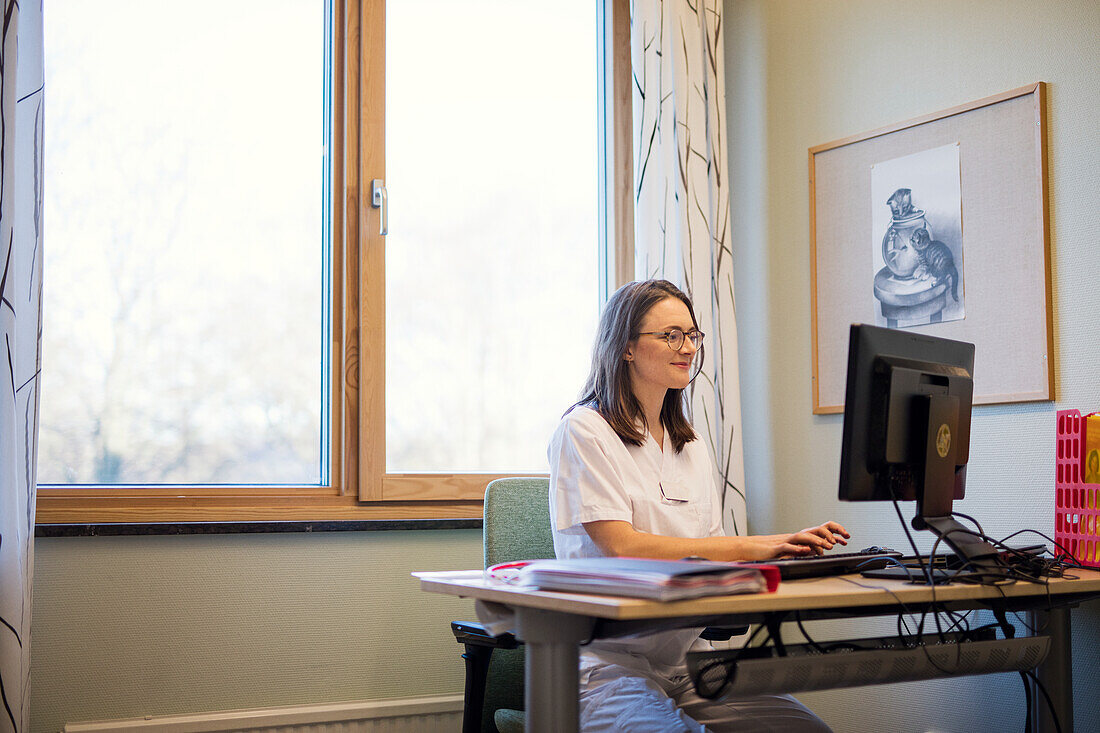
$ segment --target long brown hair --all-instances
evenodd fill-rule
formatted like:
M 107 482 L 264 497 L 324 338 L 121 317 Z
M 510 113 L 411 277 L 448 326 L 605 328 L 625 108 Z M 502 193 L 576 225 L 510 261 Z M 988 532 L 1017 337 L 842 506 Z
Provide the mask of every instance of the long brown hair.
M 575 404 L 593 408 L 602 416 L 625 443 L 640 445 L 644 443 L 648 426 L 640 404 L 632 391 L 628 369 L 623 357 L 630 341 L 637 337 L 643 318 L 658 302 L 670 297 L 679 299 L 687 306 L 694 328 L 698 326 L 690 298 L 668 280 L 648 280 L 628 283 L 617 290 L 609 299 L 601 316 L 592 356 L 591 369 L 580 400 Z M 675 451 L 679 453 L 685 444 L 695 439 L 696 435 L 685 413 L 684 389 L 670 389 L 666 392 L 660 416 Z M 701 365 L 703 356 L 701 344 L 698 360 Z M 638 427 L 639 417 L 644 429 Z

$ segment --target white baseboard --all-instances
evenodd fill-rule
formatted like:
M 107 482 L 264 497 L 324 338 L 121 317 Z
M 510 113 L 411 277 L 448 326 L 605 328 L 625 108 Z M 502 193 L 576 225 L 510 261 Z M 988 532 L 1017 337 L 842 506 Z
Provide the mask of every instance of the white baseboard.
M 277 728 L 290 729 L 304 733 L 322 733 L 331 726 L 338 726 L 343 733 L 365 733 L 384 730 L 388 733 L 418 733 L 425 731 L 456 730 L 460 727 L 463 699 L 462 694 L 321 704 L 146 717 L 142 718 L 67 723 L 63 729 L 63 733 L 223 733 Z M 406 724 L 394 719 L 407 718 Z

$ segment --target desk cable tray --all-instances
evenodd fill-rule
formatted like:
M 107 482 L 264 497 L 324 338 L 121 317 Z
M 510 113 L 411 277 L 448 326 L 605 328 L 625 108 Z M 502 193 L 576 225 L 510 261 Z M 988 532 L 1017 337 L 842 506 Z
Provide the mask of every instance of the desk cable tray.
M 836 650 L 824 652 L 808 644 L 786 645 L 786 656 L 777 656 L 773 647 L 692 652 L 687 655 L 689 672 L 700 696 L 710 698 L 726 695 L 736 696 L 798 692 L 1032 669 L 1046 659 L 1050 646 L 1050 637 L 1041 635 L 1006 639 L 988 638 L 969 641 L 974 635 L 947 634 L 941 643 L 938 633 L 926 636 L 934 643 L 907 646 L 897 637 L 870 638 L 826 643 Z

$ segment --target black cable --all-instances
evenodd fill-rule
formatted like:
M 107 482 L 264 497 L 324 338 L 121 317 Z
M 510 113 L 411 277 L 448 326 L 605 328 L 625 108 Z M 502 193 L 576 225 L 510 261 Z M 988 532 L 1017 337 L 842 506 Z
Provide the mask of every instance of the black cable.
M 837 641 L 822 645 L 811 638 L 803 625 L 800 617 L 800 613 L 795 611 L 795 622 L 804 637 L 812 649 L 821 654 L 828 654 L 838 650 L 845 649 L 855 651 L 865 650 L 867 647 L 856 644 L 850 641 Z
M 1023 619 L 1022 619 L 1017 611 L 1009 611 L 1024 628 L 1028 631 L 1030 635 L 1035 636 L 1043 632 L 1045 629 L 1034 628 Z M 1008 597 L 1004 593 L 999 586 L 992 586 L 1001 593 L 1001 600 L 1007 601 Z M 1053 610 L 1053 602 L 1049 595 L 1049 587 L 1048 590 L 1048 606 L 1047 610 Z
M 897 615 L 896 624 L 897 638 L 908 648 L 912 648 L 923 642 L 921 629 L 919 626 L 917 632 L 912 631 L 905 617 L 916 615 L 906 609 Z M 911 583 L 919 582 L 911 567 L 892 557 L 882 558 L 887 561 L 889 567 L 897 567 L 905 570 Z M 891 593 L 904 609 L 904 605 L 890 589 L 883 586 L 873 586 L 857 583 L 846 578 L 847 581 L 865 588 L 881 590 Z M 912 641 L 905 637 L 915 637 Z
M 908 624 L 905 619 L 905 614 L 899 613 L 897 617 L 897 625 L 896 623 L 898 639 L 901 639 L 906 648 L 911 648 L 917 644 L 917 640 L 911 643 L 905 638 L 905 635 L 914 636 L 913 632 L 909 629 Z
M 920 568 L 931 590 L 932 598 L 932 609 L 936 604 L 936 593 L 932 563 L 934 562 L 934 550 L 929 559 L 929 563 L 925 563 L 922 553 L 918 550 L 915 541 L 903 516 L 900 507 L 893 485 L 889 485 L 893 506 L 912 550 Z M 918 643 L 923 643 L 923 631 L 924 623 L 927 613 L 921 615 L 921 620 L 918 626 Z M 937 614 L 933 613 L 933 617 L 942 641 L 943 633 Z
M 1086 569 L 1086 566 L 1082 564 L 1062 545 L 1042 532 L 1032 529 L 1023 529 L 1009 535 L 1002 540 L 988 540 L 1008 549 L 1004 543 L 1016 536 L 1023 534 L 1035 534 L 1047 541 L 1061 552 L 1061 555 L 1055 556 L 1052 561 L 1068 567 L 1078 569 Z M 1068 557 L 1072 562 L 1068 561 Z
M 733 670 L 737 660 L 736 656 L 733 660 L 713 660 L 699 668 L 692 681 L 697 694 L 704 699 L 713 700 L 719 698 L 728 686 L 732 678 Z M 724 675 L 721 683 L 715 690 L 711 691 L 704 681 L 709 672 L 718 667 L 723 667 Z
M 921 647 L 929 664 L 946 675 L 952 675 L 956 672 L 941 667 L 932 657 L 923 639 L 923 632 L 924 620 L 930 612 L 924 611 L 921 615 L 921 620 L 918 625 L 918 630 L 915 636 L 916 640 L 911 647 L 903 637 L 899 637 L 907 648 Z M 902 609 L 903 614 L 915 616 L 893 591 L 889 587 L 867 585 L 840 575 L 840 579 L 865 589 L 882 590 L 890 594 Z M 938 617 L 940 612 L 935 611 L 935 601 L 933 600 L 931 606 L 933 615 L 938 627 L 940 626 Z M 956 645 L 957 658 L 961 661 L 961 649 Z M 940 629 L 940 635 L 941 642 L 946 643 L 946 638 Z
M 810 637 L 802 622 L 800 611 L 795 611 L 795 621 L 798 628 L 812 649 L 822 654 L 828 653 L 828 650 L 823 647 Z
M 1005 563 L 1004 576 L 1017 580 L 1022 580 L 1043 585 L 1047 594 L 1047 610 L 1052 610 L 1055 604 L 1050 589 L 1050 577 L 1074 578 L 1066 572 L 1066 568 L 1084 569 L 1082 564 L 1058 542 L 1038 530 L 1024 529 L 1011 534 L 1000 540 L 989 537 L 982 532 L 977 536 L 1001 549 L 1008 555 L 1017 559 L 1016 563 Z M 1007 541 L 1016 536 L 1029 533 L 1038 535 L 1058 549 L 1061 553 L 1050 560 L 1021 552 L 1007 546 Z M 1027 711 L 1026 731 L 1031 731 L 1032 708 L 1037 704 L 1027 679 L 1034 681 L 1036 687 L 1042 694 L 1055 725 L 1056 730 L 1060 733 L 1062 729 L 1058 715 L 1048 691 L 1035 674 L 1027 669 L 1020 672 L 1024 682 Z M 1013 615 L 1033 636 L 1041 633 L 1042 629 L 1034 628 L 1014 610 Z M 1008 636 L 1007 618 L 1002 610 L 997 618 Z M 1004 595 L 1000 588 L 1001 583 L 986 583 L 996 588 Z
M 890 486 L 893 504 L 918 564 L 931 590 L 932 598 L 929 609 L 921 613 L 915 642 L 925 648 L 926 657 L 933 667 L 946 674 L 953 674 L 932 660 L 923 641 L 924 622 L 929 612 L 933 615 L 941 641 L 945 641 L 945 634 L 957 628 L 966 639 L 971 632 L 969 625 L 969 612 L 959 614 L 949 611 L 943 611 L 953 622 L 945 632 L 940 622 L 935 593 L 934 562 L 939 545 L 952 533 L 962 533 L 979 538 L 1003 550 L 995 565 L 983 567 L 960 555 L 962 566 L 950 579 L 993 587 L 1007 600 L 1001 585 L 1024 581 L 1042 584 L 1046 588 L 1049 610 L 1054 606 L 1049 583 L 1049 577 L 1066 577 L 1065 568 L 1084 568 L 1065 547 L 1038 530 L 1020 530 L 1000 540 L 989 537 L 976 519 L 960 512 L 951 512 L 974 523 L 977 531 L 962 528 L 949 531 L 937 536 L 927 561 L 918 549 L 901 512 L 897 497 Z M 1048 541 L 1062 553 L 1048 561 L 1006 546 L 1008 539 L 1026 533 L 1034 533 Z M 1044 686 L 1032 672 L 1026 670 L 1019 672 L 1025 687 L 1026 718 L 1025 731 L 1030 733 L 1032 729 L 1032 712 L 1036 703 L 1028 679 L 1032 680 L 1043 696 L 1059 733 L 1062 729 L 1053 702 Z M 891 594 L 902 609 L 897 622 L 899 640 L 908 647 L 909 643 L 902 631 L 902 627 L 909 631 L 905 616 L 912 615 L 892 590 L 883 586 L 870 586 L 842 577 L 845 581 L 863 588 L 883 590 Z M 994 610 L 999 623 L 984 625 L 980 629 L 999 626 L 1007 639 L 1016 634 L 1003 610 Z M 813 640 L 803 626 L 799 613 L 795 618 L 799 629 L 813 649 L 821 653 L 830 651 Z M 1031 634 L 1037 633 L 1013 611 L 1014 615 Z M 1005 556 L 1012 558 L 1015 562 L 1008 562 Z M 968 567 L 973 569 L 969 572 L 961 572 Z M 956 645 L 957 656 L 962 650 Z
M 988 568 L 980 569 L 973 573 L 959 573 L 958 579 L 961 580 L 995 586 L 1020 580 L 1043 584 L 1047 593 L 1047 603 L 1053 607 L 1054 603 L 1049 586 L 1049 578 L 1054 577 L 1073 579 L 1066 571 L 1066 567 L 1082 567 L 1078 565 L 1070 566 L 1058 558 L 1051 561 L 1020 551 L 1008 546 L 1005 541 L 1023 533 L 1034 533 L 1057 545 L 1055 541 L 1035 529 L 1022 529 L 1002 539 L 997 539 L 984 534 L 973 533 L 968 530 L 962 530 L 1002 549 L 1002 556 L 1009 556 L 1016 560 L 1012 563 L 1006 559 L 1000 560 L 1000 571 L 992 571 Z M 990 582 L 991 577 L 995 582 Z
M 1014 558 L 1014 562 L 1007 563 L 1011 573 L 1015 579 L 1043 585 L 1046 592 L 1048 610 L 1053 609 L 1054 600 L 1051 594 L 1049 578 L 1053 577 L 1074 578 L 1065 572 L 1065 567 L 1060 561 L 1054 560 L 1050 561 L 1027 553 L 1022 553 L 1005 545 L 1006 540 L 1022 532 L 1035 532 L 1035 530 L 1022 530 L 1002 540 L 998 540 L 986 537 L 986 540 L 1002 548 Z M 1038 633 L 1014 611 L 1014 616 L 1033 634 Z
M 1042 694 L 1046 702 L 1056 729 L 1057 733 L 1062 733 L 1062 727 L 1052 700 L 1049 695 L 1045 687 L 1034 673 L 1029 670 L 1025 670 L 1020 673 L 1034 681 L 1036 687 Z
M 1032 708 L 1033 704 L 1032 699 L 1031 685 L 1025 672 L 1021 670 L 1019 673 L 1024 686 L 1025 700 L 1026 709 L 1025 716 L 1025 733 L 1032 733 Z
M 795 611 L 794 618 L 797 627 L 807 642 L 813 650 L 821 654 L 828 654 L 841 649 L 857 651 L 865 648 L 848 641 L 835 642 L 824 646 L 810 636 L 804 625 L 799 611 Z M 891 594 L 902 608 L 904 613 L 898 613 L 898 639 L 905 648 L 925 647 L 926 656 L 928 656 L 927 648 L 921 643 L 911 643 L 901 631 L 905 615 L 913 615 L 891 589 L 881 586 L 871 586 L 859 583 L 848 578 L 842 578 L 846 581 L 865 588 L 883 590 Z M 967 621 L 970 612 L 959 614 L 951 612 L 945 612 L 953 619 L 953 623 L 948 632 L 955 628 L 959 628 L 962 633 L 969 634 L 970 630 Z M 935 667 L 946 674 L 952 674 L 951 670 L 944 669 L 936 664 L 930 657 L 929 661 Z M 732 669 L 732 665 L 726 669 L 727 674 L 723 684 L 723 689 L 728 683 Z M 762 645 L 766 645 L 769 640 L 774 641 L 773 633 L 769 626 L 769 633 Z M 707 665 L 701 672 L 711 669 L 712 665 Z M 751 637 L 745 648 L 752 641 Z M 908 624 L 904 625 L 908 632 Z M 780 651 L 779 644 L 776 652 Z
M 984 531 L 978 520 L 971 516 L 967 514 L 960 512 L 956 510 L 952 510 L 950 515 L 961 517 L 966 519 L 973 523 L 977 528 L 978 532 L 984 536 Z
M 951 625 L 941 633 L 949 633 L 956 629 L 969 632 L 969 623 L 968 618 L 971 611 L 961 613 L 944 609 L 940 611 L 934 611 L 934 613 L 943 613 L 952 621 Z M 909 629 L 905 619 L 905 614 L 899 614 L 897 618 L 897 636 L 908 646 L 908 642 L 905 638 L 906 634 L 913 636 L 914 632 Z M 900 567 L 905 570 L 909 576 L 909 582 L 917 583 L 921 580 L 912 572 L 912 568 L 894 558 L 888 558 L 892 566 Z M 923 643 L 923 620 L 918 631 L 918 640 L 911 645 L 914 646 L 918 643 Z
M 924 576 L 926 577 L 928 584 L 934 588 L 932 573 L 930 568 L 926 567 L 924 561 L 923 556 L 918 549 L 910 531 L 907 523 L 902 515 L 900 507 L 892 482 L 889 487 L 893 506 L 909 542 L 911 548 Z
M 917 615 L 909 610 L 907 606 L 893 590 L 886 586 L 872 585 L 860 582 L 846 576 L 834 576 L 838 579 L 864 589 L 884 591 L 892 596 L 904 614 L 914 616 Z
M 1003 572 L 990 572 L 989 568 L 975 567 L 973 572 L 956 571 L 949 579 L 952 581 L 968 582 L 987 585 L 997 585 L 1014 582 L 1014 579 Z M 945 634 L 957 628 L 964 633 L 969 633 L 969 613 L 959 614 L 949 611 L 943 611 L 952 622 L 945 632 L 939 621 L 939 612 L 935 611 L 935 584 L 930 587 L 933 594 L 933 613 L 942 642 L 945 638 Z M 929 554 L 931 558 L 935 557 L 939 546 L 946 536 L 953 531 L 969 534 L 976 534 L 968 530 L 963 529 L 949 531 L 942 536 L 938 536 Z M 924 616 L 922 616 L 919 634 L 923 635 Z M 957 646 L 957 654 L 962 654 Z M 968 562 L 963 567 L 973 564 Z
M 1049 561 L 1032 553 L 1024 552 L 1008 546 L 1007 540 L 1024 533 L 1035 533 L 1056 545 L 1058 544 L 1042 533 L 1035 530 L 1025 529 L 1014 533 L 1001 540 L 991 537 L 983 532 L 974 532 L 967 530 L 952 530 L 947 533 L 962 531 L 993 545 L 1002 551 L 999 563 L 999 571 L 993 571 L 989 568 L 976 568 L 974 573 L 964 574 L 965 579 L 979 579 L 984 576 L 1004 581 L 1024 580 L 1030 582 L 1048 584 L 1047 577 L 1072 577 L 1065 575 L 1065 567 L 1074 567 L 1058 558 Z M 991 585 L 1001 583 L 985 583 Z
M 974 569 L 969 573 L 956 572 L 951 579 L 959 578 L 973 583 L 972 578 L 990 575 L 997 577 L 1002 574 L 998 572 L 991 572 L 990 568 L 975 564 L 973 560 L 961 555 L 957 555 L 962 563 L 960 570 L 969 566 Z M 936 550 L 941 543 L 947 543 L 950 547 L 950 542 L 947 538 L 953 534 L 961 534 L 985 540 L 986 535 L 962 527 L 958 529 L 951 529 L 937 536 L 931 554 L 934 556 Z
M 742 648 L 745 649 L 750 648 L 753 641 L 758 634 L 765 628 L 763 624 L 759 624 L 749 637 Z M 766 638 L 764 643 L 766 643 Z
M 983 528 L 975 518 L 960 512 L 951 513 L 971 521 L 977 528 L 978 533 L 966 529 L 950 530 L 942 535 L 938 535 L 928 556 L 927 565 L 922 553 L 918 549 L 901 512 L 897 497 L 891 485 L 891 498 L 896 512 L 919 566 L 932 593 L 932 608 L 936 606 L 935 560 L 938 548 L 945 537 L 953 532 L 961 532 L 986 539 Z M 1008 583 L 1015 582 L 1015 578 L 1007 576 L 1003 573 L 991 572 L 989 568 L 983 568 L 976 566 L 965 558 L 959 558 L 964 561 L 963 568 L 969 566 L 973 567 L 973 572 L 955 572 L 950 579 L 965 582 L 993 585 L 998 581 Z M 937 612 L 933 611 L 933 618 L 936 623 L 937 630 L 942 642 L 945 633 Z M 961 621 L 948 611 L 948 617 L 953 619 L 952 627 L 947 628 L 948 633 Z M 922 636 L 927 611 L 921 618 L 918 633 Z
M 969 617 L 970 611 L 962 613 L 951 611 L 945 611 L 945 614 L 952 620 L 952 624 L 947 629 L 945 633 L 950 633 L 956 629 L 965 634 L 969 634 L 971 630 L 969 626 Z
M 978 531 L 962 528 L 948 531 L 937 537 L 926 561 L 924 556 L 918 549 L 901 512 L 896 495 L 890 487 L 893 504 L 920 569 L 929 585 L 933 597 L 928 609 L 922 612 L 914 642 L 925 648 L 928 661 L 943 674 L 953 674 L 952 670 L 944 669 L 932 660 L 923 641 L 924 625 L 928 613 L 932 613 L 941 641 L 946 641 L 945 634 L 958 629 L 965 639 L 970 635 L 969 612 L 961 614 L 945 610 L 937 611 L 934 562 L 939 545 L 952 533 L 964 533 L 990 543 L 1004 551 L 995 565 L 983 567 L 960 555 L 962 566 L 950 579 L 994 587 L 1007 599 L 1000 587 L 1020 580 L 1045 585 L 1049 608 L 1053 608 L 1049 577 L 1072 577 L 1065 574 L 1065 568 L 1084 568 L 1065 547 L 1041 532 L 1027 529 L 1018 531 L 1001 540 L 989 537 L 976 519 L 960 512 L 951 513 L 971 521 Z M 1049 560 L 1008 547 L 1006 541 L 1023 533 L 1034 533 L 1048 541 L 1062 553 Z M 1062 729 L 1049 694 L 1035 675 L 1028 671 L 1020 671 L 1024 683 L 1027 712 L 1026 730 L 1030 733 L 1034 696 L 1027 682 L 1030 677 L 1043 695 L 1059 733 Z M 891 594 L 902 609 L 897 618 L 898 638 L 905 646 L 910 646 L 901 627 L 911 634 L 905 616 L 914 616 L 892 590 L 883 586 L 871 586 L 843 577 L 848 582 L 863 588 L 882 590 Z M 812 640 L 802 623 L 799 613 L 795 619 L 801 633 L 814 650 L 824 654 L 832 650 Z M 1015 630 L 1007 621 L 1004 611 L 998 613 L 998 623 L 1006 637 L 1014 636 Z M 939 618 L 942 611 L 952 622 L 945 632 Z M 1013 611 L 1013 615 L 1033 634 L 1037 633 Z M 978 629 L 985 629 L 996 625 L 989 624 Z M 727 684 L 731 670 L 727 667 Z M 895 559 L 894 564 L 906 567 Z M 1005 556 L 1016 561 L 1011 564 Z M 973 568 L 970 572 L 964 572 L 967 567 Z M 957 655 L 962 650 L 956 645 Z
M 1049 567 L 1045 560 L 1037 559 L 1030 553 L 1023 553 L 1006 545 L 1004 540 L 998 540 L 987 535 L 964 529 L 946 531 L 943 537 L 937 539 L 936 545 L 950 534 L 958 532 L 973 536 L 999 547 L 1004 551 L 994 566 L 978 566 L 966 561 L 963 567 L 969 566 L 974 568 L 972 572 L 958 572 L 951 576 L 953 580 L 984 585 L 992 587 L 1022 581 L 1043 584 L 1046 588 L 1049 600 L 1050 591 L 1048 578 L 1052 575 L 1059 577 L 1067 577 L 1063 571 L 1049 572 Z M 1017 564 L 1009 563 L 1002 555 L 1008 554 L 1021 559 Z M 1021 563 L 1027 563 L 1027 567 L 1021 567 Z M 1020 530 L 1031 532 L 1036 530 Z
M 786 649 L 782 639 L 781 632 L 782 616 L 769 615 L 765 620 L 768 631 L 768 637 L 772 642 L 778 656 L 783 657 L 787 656 Z
M 694 676 L 693 683 L 700 697 L 713 700 L 721 696 L 730 683 L 737 663 L 744 652 L 751 647 L 752 643 L 760 632 L 766 628 L 760 623 L 750 635 L 741 649 L 736 652 L 732 659 L 716 659 L 702 666 Z M 724 677 L 722 682 L 713 693 L 700 687 L 700 680 L 704 680 L 706 675 L 717 667 L 724 667 Z M 766 645 L 769 637 L 763 641 L 761 645 Z
M 962 528 L 948 531 L 937 537 L 929 556 L 929 565 L 933 565 L 940 543 L 953 533 L 963 533 L 986 541 L 1001 549 L 1014 560 L 1015 564 L 1002 561 L 997 568 L 978 566 L 964 557 L 960 558 L 963 562 L 961 570 L 970 567 L 972 572 L 957 572 L 952 576 L 952 580 L 988 585 L 997 585 L 1023 580 L 1044 584 L 1047 577 L 1072 577 L 1065 574 L 1065 568 L 1082 568 L 1079 562 L 1068 562 L 1065 558 L 1073 558 L 1067 549 L 1045 534 L 1036 530 L 1027 529 L 1018 531 L 1001 540 L 988 536 L 975 518 L 961 512 L 952 512 L 953 516 L 961 517 L 971 522 L 977 527 L 977 531 Z M 1035 558 L 1033 554 L 1021 552 L 1006 545 L 1007 540 L 1024 533 L 1037 534 L 1060 550 L 1062 555 L 1049 561 L 1041 558 Z M 924 557 L 917 549 L 894 495 L 894 506 L 918 563 L 927 580 L 934 569 L 930 571 L 926 566 Z
M 919 646 L 925 647 L 926 658 L 933 667 L 945 674 L 954 674 L 953 670 L 943 668 L 930 657 L 923 639 L 925 618 L 931 612 L 936 622 L 941 643 L 945 643 L 947 634 L 957 630 L 966 638 L 970 638 L 971 631 L 969 620 L 972 610 L 961 613 L 945 609 L 937 611 L 934 596 L 935 586 L 930 587 L 933 593 L 933 600 L 930 604 L 930 610 L 922 611 L 916 635 L 909 633 L 916 638 L 912 643 L 904 637 L 902 625 L 908 633 L 908 626 L 905 622 L 904 615 L 913 615 L 889 588 L 882 586 L 872 586 L 857 582 L 848 578 L 842 578 L 846 581 L 863 588 L 883 590 L 890 593 L 902 608 L 903 612 L 897 618 L 898 639 L 908 648 Z M 946 629 L 941 626 L 939 616 L 942 612 L 952 622 Z M 961 647 L 955 645 L 957 663 L 961 661 Z M 978 629 L 989 628 L 995 624 L 988 624 Z M 983 575 L 974 572 L 974 576 Z M 965 576 L 969 574 L 959 574 Z

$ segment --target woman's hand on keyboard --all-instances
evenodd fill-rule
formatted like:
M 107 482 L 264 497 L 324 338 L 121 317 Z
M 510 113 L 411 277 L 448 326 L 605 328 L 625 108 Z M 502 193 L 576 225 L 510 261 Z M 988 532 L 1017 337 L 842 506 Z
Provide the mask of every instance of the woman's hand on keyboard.
M 757 536 L 715 536 L 700 538 L 688 538 L 657 535 L 636 530 L 627 522 L 616 519 L 583 523 L 584 529 L 604 554 L 609 556 L 675 559 L 690 556 L 705 557 L 717 561 L 764 561 L 782 556 L 808 556 L 822 554 L 836 544 L 847 544 L 848 532 L 835 521 L 794 533 Z
M 844 527 L 835 522 L 828 522 L 817 527 L 808 528 L 795 533 L 749 536 L 729 538 L 738 542 L 737 554 L 739 559 L 747 561 L 763 561 L 780 557 L 796 557 L 822 554 L 836 544 L 846 544 L 850 535 Z
M 847 545 L 850 535 L 842 525 L 833 521 L 829 521 L 821 525 L 804 529 L 799 532 L 788 535 L 777 535 L 773 537 L 783 538 L 783 545 L 774 556 L 797 556 L 820 555 L 833 548 L 836 544 Z

